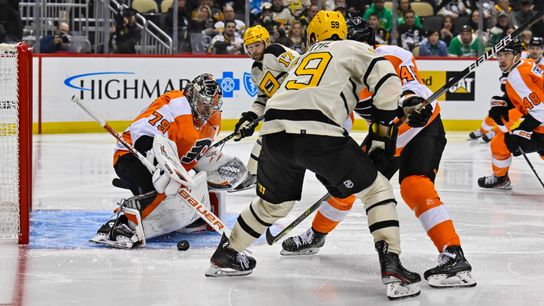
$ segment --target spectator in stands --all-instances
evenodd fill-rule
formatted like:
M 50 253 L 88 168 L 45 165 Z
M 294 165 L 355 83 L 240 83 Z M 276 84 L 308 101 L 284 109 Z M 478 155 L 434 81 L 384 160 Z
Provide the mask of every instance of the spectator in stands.
M 365 8 L 370 6 L 372 2 L 371 0 L 347 0 L 346 2 L 348 9 L 348 13 L 352 16 L 363 15 L 363 13 L 367 9 Z
M 305 18 L 306 9 L 305 8 L 301 0 L 295 0 L 291 2 L 289 6 L 289 10 L 291 14 L 292 21 L 288 22 L 291 24 L 296 21 L 300 21 Z
M 189 19 L 189 13 L 186 6 L 186 0 L 178 0 L 178 39 L 179 45 L 178 50 L 182 52 L 191 52 L 191 47 L 189 41 L 189 37 L 188 33 L 190 17 Z M 165 24 L 168 32 L 173 36 L 173 7 L 170 7 L 167 12 L 165 18 Z
M 472 33 L 472 29 L 468 25 L 464 25 L 460 30 L 460 34 L 453 38 L 450 43 L 448 50 L 449 56 L 460 57 L 474 57 L 478 55 L 478 45 L 479 41 L 477 37 Z
M 399 2 L 398 11 L 397 26 L 399 26 L 405 23 L 403 15 L 407 10 L 411 10 L 411 5 L 410 0 L 400 0 Z M 415 18 L 415 22 L 416 26 L 421 27 L 422 27 L 422 25 L 419 16 L 418 17 L 416 13 Z
M 448 56 L 448 51 L 446 43 L 439 39 L 439 32 L 435 30 L 430 30 L 432 31 L 428 31 L 427 39 L 423 41 L 421 45 L 420 44 L 419 56 Z
M 113 28 L 113 32 L 110 39 L 110 43 L 114 41 L 113 48 L 114 53 L 131 54 L 136 53 L 135 45 L 140 41 L 141 37 L 141 30 L 137 27 L 135 16 L 137 12 L 133 9 L 129 8 L 125 8 L 115 15 L 115 25 Z
M 203 5 L 198 8 L 198 14 L 194 15 L 189 25 L 190 32 L 211 34 L 213 31 L 213 22 L 211 16 L 211 9 L 207 6 Z
M 533 36 L 533 35 L 532 31 L 528 30 L 526 30 L 520 35 L 520 39 L 522 44 L 523 50 L 528 50 L 528 48 L 532 40 Z
M 305 28 L 306 28 L 312 19 L 319 10 L 318 6 L 311 4 L 306 11 L 304 18 L 302 18 L 299 20 L 304 27 Z
M 269 3 L 264 3 L 262 9 L 261 8 L 261 13 L 257 22 L 259 24 L 266 28 L 271 35 L 271 40 L 273 36 L 273 34 L 276 30 L 281 24 L 280 23 L 273 20 L 273 16 L 272 5 Z
M 289 40 L 289 44 L 287 44 L 288 47 L 295 50 L 296 51 L 300 54 L 302 54 L 306 52 L 306 43 L 307 41 L 305 35 L 304 35 L 302 26 L 301 22 L 297 21 L 293 22 L 288 32 L 287 36 Z
M 288 8 L 284 6 L 284 1 L 282 0 L 272 0 L 272 10 L 273 14 L 272 17 L 273 21 L 274 21 L 282 25 L 286 24 L 287 23 L 291 20 L 292 16 Z
M 234 20 L 225 20 L 224 25 L 224 31 L 213 38 L 208 49 L 208 53 L 219 54 L 243 54 L 243 40 L 236 30 L 236 24 Z
M 478 33 L 479 27 L 479 21 L 480 15 L 478 10 L 473 10 L 470 15 L 470 20 L 469 18 L 468 25 L 470 26 L 474 33 Z M 483 21 L 483 31 L 486 32 L 488 28 L 487 21 L 485 18 Z
M 459 0 L 453 0 L 451 1 L 445 0 L 442 1 L 448 1 L 448 2 L 438 13 L 438 15 L 446 16 L 450 16 L 454 18 L 454 19 L 459 17 L 460 16 L 465 16 L 469 13 L 467 11 L 467 7 L 464 2 L 465 1 Z
M 69 27 L 68 23 L 64 22 L 60 22 L 57 26 L 56 30 L 55 30 L 54 34 L 45 36 L 41 38 L 40 43 L 40 52 L 43 53 L 68 52 L 70 49 L 70 44 Z
M 507 35 L 507 30 L 512 27 L 512 25 L 509 21 L 509 16 L 505 14 L 501 14 L 498 16 L 498 20 L 496 25 L 490 29 L 489 34 L 488 46 L 492 46 L 494 45 L 500 40 Z
M 223 6 L 223 16 L 224 20 L 233 20 L 236 24 L 236 30 L 241 34 L 244 32 L 245 28 L 245 23 L 239 19 L 235 19 L 235 11 L 231 4 L 229 3 L 228 3 Z M 224 21 L 222 20 L 217 22 L 216 22 L 214 26 L 217 31 L 221 33 L 224 29 Z
M 0 43 L 13 43 L 21 41 L 23 33 L 23 27 L 21 19 L 18 10 L 18 1 L 12 1 L 0 0 Z
M 399 39 L 399 46 L 407 50 L 412 51 L 416 47 L 420 45 L 424 38 L 425 31 L 422 27 L 418 27 L 415 23 L 415 12 L 409 8 L 408 10 L 404 11 L 403 15 L 405 23 L 398 27 Z
M 491 13 L 491 17 L 490 24 L 493 25 L 497 23 L 498 21 L 499 15 L 505 14 L 508 18 L 509 23 L 517 27 L 517 23 L 512 9 L 509 4 L 509 0 L 496 0 L 496 5 L 492 8 Z
M 441 28 L 440 31 L 440 40 L 444 41 L 448 46 L 450 42 L 454 36 L 455 35 L 454 30 L 454 20 L 452 16 L 445 16 L 442 22 Z
M 533 16 L 537 14 L 537 12 L 532 9 L 532 0 L 522 0 L 521 2 L 521 6 L 519 11 L 514 13 L 514 16 L 516 21 L 518 25 L 521 25 L 525 23 L 530 20 Z
M 389 32 L 380 26 L 379 17 L 377 13 L 373 13 L 369 15 L 369 17 L 368 22 L 374 33 L 376 42 L 379 44 L 388 44 L 389 42 Z
M 392 24 L 392 11 L 384 7 L 384 0 L 374 0 L 373 4 L 366 10 L 363 18 L 367 21 L 370 15 L 370 14 L 375 13 L 379 16 L 380 27 L 383 28 L 389 32 L 391 32 Z

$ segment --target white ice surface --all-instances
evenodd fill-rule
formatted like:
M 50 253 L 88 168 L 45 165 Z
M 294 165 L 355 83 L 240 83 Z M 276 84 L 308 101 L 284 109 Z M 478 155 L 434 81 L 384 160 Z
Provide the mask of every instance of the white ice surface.
M 544 305 L 544 293 L 541 289 L 544 278 L 544 191 L 522 157 L 514 158 L 510 174 L 514 190 L 510 192 L 478 189 L 476 182 L 477 177 L 492 173 L 488 145 L 466 143 L 464 133 L 448 133 L 448 143 L 437 179 L 437 189 L 453 219 L 478 284 L 474 289 L 432 289 L 423 283 L 420 297 L 389 303 L 379 277 L 378 262 L 361 204 L 357 202 L 352 212 L 328 237 L 326 245 L 317 256 L 283 258 L 279 253 L 280 246 L 255 245 L 252 250 L 257 259 L 257 267 L 252 275 L 240 278 L 212 279 L 203 276 L 215 247 L 180 252 L 174 249 L 139 249 L 135 250 L 83 249 L 66 250 L 22 248 L 12 245 L 0 244 L 0 304 L 27 305 L 318 305 Z M 114 208 L 113 202 L 129 194 L 110 185 L 114 176 L 111 164 L 113 142 L 110 135 L 100 134 L 34 136 L 34 209 L 89 210 L 102 210 Z M 403 252 L 401 258 L 405 266 L 420 273 L 435 265 L 437 252 L 416 218 L 400 198 L 396 176 L 392 181 L 397 196 Z M 302 200 L 281 224 L 285 225 L 323 194 L 324 190 L 312 174 L 307 173 Z M 228 213 L 235 213 L 247 206 L 253 197 L 253 190 L 229 195 L 227 205 Z M 253 144 L 254 138 L 237 143 L 229 142 L 223 150 L 246 161 Z M 534 153 L 529 157 L 544 179 L 544 162 Z M 311 217 L 293 232 L 297 234 L 305 230 L 311 222 Z M 364 134 L 355 134 L 359 142 Z

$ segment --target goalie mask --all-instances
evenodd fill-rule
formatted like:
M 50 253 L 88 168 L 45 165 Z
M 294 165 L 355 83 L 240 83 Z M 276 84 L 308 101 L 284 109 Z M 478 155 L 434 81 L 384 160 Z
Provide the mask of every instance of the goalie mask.
M 209 118 L 219 111 L 221 111 L 222 103 L 222 89 L 210 73 L 205 73 L 198 76 L 185 87 L 185 94 L 191 106 L 195 124 L 201 126 L 205 124 Z

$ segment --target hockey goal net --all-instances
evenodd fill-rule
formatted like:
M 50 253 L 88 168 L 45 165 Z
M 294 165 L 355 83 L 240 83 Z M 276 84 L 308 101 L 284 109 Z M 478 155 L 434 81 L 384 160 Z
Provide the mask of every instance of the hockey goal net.
M 31 194 L 32 186 L 31 172 L 32 166 L 32 94 L 32 55 L 25 43 L 15 45 L 7 44 L 0 44 L 0 243 L 6 241 L 17 241 L 21 244 L 27 244 L 29 240 L 29 211 L 31 207 Z

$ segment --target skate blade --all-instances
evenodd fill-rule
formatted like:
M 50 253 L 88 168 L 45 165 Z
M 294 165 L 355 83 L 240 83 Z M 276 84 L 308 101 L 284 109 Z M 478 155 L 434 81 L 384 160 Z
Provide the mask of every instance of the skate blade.
M 319 253 L 320 248 L 310 248 L 308 249 L 307 249 L 299 251 L 288 251 L 284 249 L 283 248 L 280 252 L 281 255 L 286 256 L 298 256 L 313 255 Z
M 476 286 L 477 282 L 472 278 L 470 271 L 464 271 L 456 274 L 456 275 L 449 277 L 445 274 L 434 275 L 429 277 L 427 281 L 430 287 L 437 288 L 472 287 Z
M 121 241 L 123 242 L 109 240 L 106 235 L 98 234 L 97 235 L 89 240 L 89 242 L 97 244 L 104 245 L 115 248 L 120 249 L 131 249 L 134 247 L 134 243 L 129 241 Z
M 255 188 L 256 183 L 252 185 L 243 187 L 239 187 L 228 189 L 227 190 L 228 193 L 232 193 L 248 190 L 254 188 Z
M 418 296 L 421 291 L 419 281 L 418 283 L 414 283 L 402 285 L 400 282 L 393 282 L 387 284 L 386 289 L 386 293 L 389 300 L 394 300 L 412 297 Z
M 205 276 L 208 277 L 225 277 L 238 276 L 242 276 L 251 274 L 253 270 L 250 270 L 240 271 L 229 268 L 222 268 L 217 266 L 213 264 L 212 263 L 206 272 L 205 271 Z

